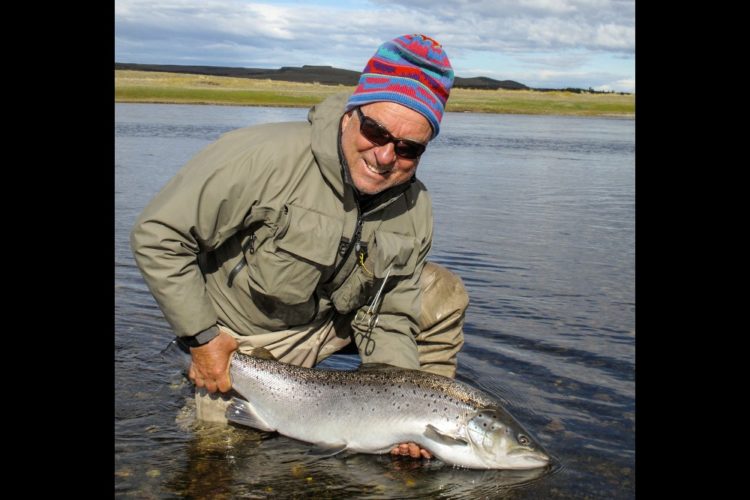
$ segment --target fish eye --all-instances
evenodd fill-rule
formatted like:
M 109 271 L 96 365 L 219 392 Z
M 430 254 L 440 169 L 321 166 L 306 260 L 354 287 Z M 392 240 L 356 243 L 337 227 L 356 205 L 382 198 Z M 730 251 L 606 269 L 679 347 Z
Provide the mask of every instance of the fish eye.
M 522 434 L 519 434 L 518 437 L 518 443 L 525 446 L 530 444 L 531 443 L 530 439 L 526 436 Z

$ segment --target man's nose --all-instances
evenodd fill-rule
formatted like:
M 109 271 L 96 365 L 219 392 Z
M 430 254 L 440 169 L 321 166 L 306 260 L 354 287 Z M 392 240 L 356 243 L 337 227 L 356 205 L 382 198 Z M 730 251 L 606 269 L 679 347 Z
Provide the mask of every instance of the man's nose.
M 379 166 L 389 166 L 395 163 L 397 157 L 395 153 L 395 143 L 389 142 L 382 146 L 376 147 L 374 152 Z

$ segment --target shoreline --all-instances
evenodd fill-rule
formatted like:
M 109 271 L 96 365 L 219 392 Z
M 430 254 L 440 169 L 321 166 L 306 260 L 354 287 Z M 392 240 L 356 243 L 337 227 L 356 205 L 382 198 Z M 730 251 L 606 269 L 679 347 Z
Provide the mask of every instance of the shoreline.
M 305 83 L 192 74 L 149 72 L 130 70 L 115 70 L 115 103 L 182 104 L 284 107 L 308 108 L 335 93 L 354 90 L 354 86 Z M 635 119 L 635 95 L 579 93 L 560 91 L 545 92 L 529 90 L 489 90 L 453 88 L 445 112 L 472 112 L 488 114 L 511 114 L 597 117 Z
M 163 104 L 172 105 L 227 106 L 254 107 L 298 108 L 303 109 L 307 109 L 311 106 L 290 104 L 278 104 L 248 103 L 185 101 L 153 100 L 141 100 L 119 99 L 115 98 L 115 104 Z M 635 119 L 635 113 L 588 114 L 554 113 L 549 112 L 541 113 L 499 112 L 475 110 L 457 110 L 447 109 L 445 113 L 468 113 L 491 114 L 517 115 L 536 116 L 572 116 L 584 118 Z

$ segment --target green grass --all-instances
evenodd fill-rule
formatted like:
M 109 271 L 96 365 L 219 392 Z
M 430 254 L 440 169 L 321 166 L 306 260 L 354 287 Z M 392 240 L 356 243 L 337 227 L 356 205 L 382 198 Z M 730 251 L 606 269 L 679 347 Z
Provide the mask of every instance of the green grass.
M 355 90 L 353 86 L 311 84 L 240 78 L 124 70 L 115 70 L 115 102 L 180 103 L 267 106 L 309 107 L 338 92 Z M 544 114 L 590 116 L 614 116 L 635 117 L 635 95 L 629 95 L 562 92 L 544 92 L 524 90 L 479 90 L 454 88 L 451 92 L 446 111 L 522 114 Z
M 544 114 L 590 116 L 620 116 L 633 117 L 635 113 L 635 95 L 579 93 L 556 91 L 546 92 L 523 90 L 485 90 L 455 89 L 451 94 L 447 107 L 447 111 L 464 111 L 517 114 Z
M 116 101 L 121 102 L 187 103 L 212 104 L 276 106 L 306 107 L 317 103 L 322 100 L 313 95 L 284 95 L 270 91 L 256 90 L 210 89 L 170 88 L 147 86 L 134 86 L 116 90 Z

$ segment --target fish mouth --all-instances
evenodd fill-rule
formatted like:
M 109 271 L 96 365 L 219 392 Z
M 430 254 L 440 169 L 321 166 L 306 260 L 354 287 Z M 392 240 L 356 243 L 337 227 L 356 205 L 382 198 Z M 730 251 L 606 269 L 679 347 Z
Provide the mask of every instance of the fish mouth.
M 519 467 L 528 468 L 542 467 L 546 465 L 550 462 L 550 458 L 547 454 L 537 451 L 521 450 L 517 450 L 509 453 L 509 457 L 511 457 L 518 462 Z

